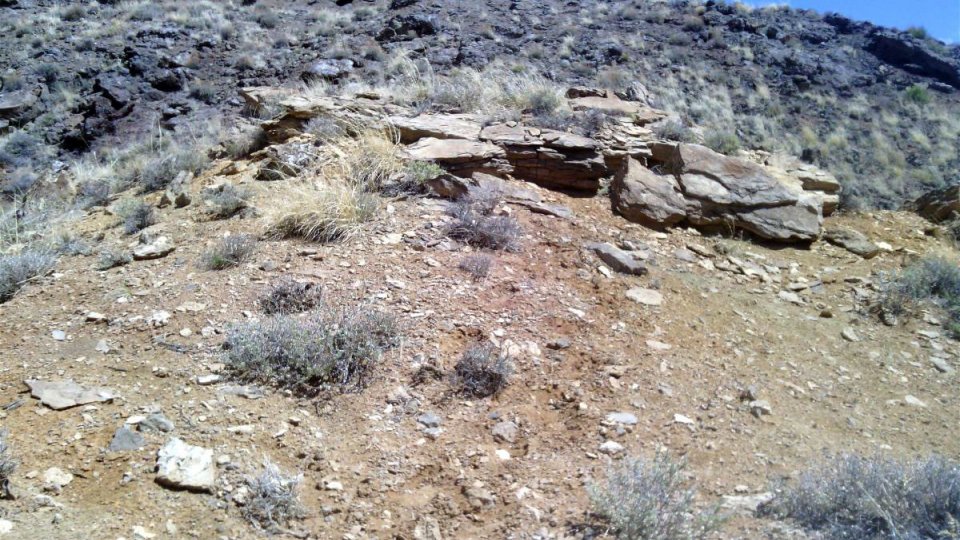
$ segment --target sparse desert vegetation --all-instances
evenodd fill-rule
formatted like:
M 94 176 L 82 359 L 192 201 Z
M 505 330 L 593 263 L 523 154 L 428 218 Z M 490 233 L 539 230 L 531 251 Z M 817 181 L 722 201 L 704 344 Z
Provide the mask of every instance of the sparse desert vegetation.
M 957 476 L 960 348 L 960 278 L 957 251 L 958 166 L 958 50 L 917 27 L 902 31 L 786 7 L 692 1 L 472 2 L 373 1 L 21 2 L 0 5 L 0 375 L 0 534 L 18 538 L 298 537 L 388 538 L 936 538 L 958 538 Z

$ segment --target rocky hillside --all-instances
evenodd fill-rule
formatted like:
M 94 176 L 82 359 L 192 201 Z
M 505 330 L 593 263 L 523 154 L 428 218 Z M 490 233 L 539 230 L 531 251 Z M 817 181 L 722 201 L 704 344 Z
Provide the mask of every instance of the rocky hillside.
M 675 114 L 674 138 L 712 142 L 712 146 L 787 152 L 832 171 L 846 187 L 844 203 L 852 207 L 894 207 L 922 191 L 952 182 L 957 165 L 958 122 L 956 88 L 960 83 L 960 53 L 921 34 L 893 31 L 836 16 L 783 8 L 753 9 L 725 2 L 449 2 L 409 1 L 188 3 L 74 3 L 16 0 L 0 5 L 4 39 L 0 60 L 6 68 L 0 93 L 0 128 L 7 133 L 0 148 L 0 162 L 14 188 L 27 172 L 46 174 L 88 151 L 125 145 L 179 127 L 178 139 L 234 140 L 243 105 L 236 92 L 239 87 L 318 80 L 343 87 L 388 87 L 407 83 L 413 63 L 416 80 L 483 69 L 495 62 L 514 72 L 540 73 L 562 87 L 577 84 L 607 87 Z
M 4 195 L 0 234 L 0 539 L 312 538 L 441 540 L 445 538 L 691 540 L 945 539 L 960 536 L 960 395 L 956 391 L 960 354 L 960 187 L 943 185 L 899 210 L 856 210 L 855 204 L 897 205 L 916 189 L 941 185 L 956 158 L 956 52 L 921 36 L 793 10 L 755 10 L 714 2 L 320 2 L 76 3 L 0 0 L 7 64 L 0 101 Z

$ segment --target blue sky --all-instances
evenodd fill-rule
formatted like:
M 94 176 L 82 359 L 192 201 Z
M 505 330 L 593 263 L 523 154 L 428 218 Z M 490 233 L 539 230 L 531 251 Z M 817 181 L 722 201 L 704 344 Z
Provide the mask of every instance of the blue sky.
M 762 5 L 774 3 L 787 4 L 796 8 L 814 9 L 821 12 L 834 11 L 858 20 L 865 20 L 881 25 L 902 28 L 913 26 L 923 26 L 933 36 L 942 40 L 952 42 L 960 42 L 960 0 L 782 0 L 778 2 L 759 0 L 748 0 L 747 4 Z

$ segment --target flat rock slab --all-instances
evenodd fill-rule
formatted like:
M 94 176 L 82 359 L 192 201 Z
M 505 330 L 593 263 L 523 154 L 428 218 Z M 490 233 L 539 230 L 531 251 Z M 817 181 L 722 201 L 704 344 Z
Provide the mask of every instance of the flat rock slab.
M 164 257 L 173 252 L 175 248 L 170 239 L 164 236 L 161 236 L 152 242 L 138 246 L 133 250 L 133 259 L 139 261 L 156 259 Z
M 178 438 L 173 437 L 159 450 L 157 464 L 157 475 L 156 480 L 159 484 L 171 488 L 212 492 L 216 481 L 216 471 L 214 463 L 212 450 L 187 444 Z
M 866 259 L 872 258 L 879 254 L 880 248 L 863 234 L 858 231 L 850 229 L 839 228 L 835 229 L 829 229 L 824 232 L 823 238 L 828 242 Z
M 626 297 L 629 299 L 641 304 L 649 306 L 661 306 L 663 302 L 663 297 L 661 293 L 653 289 L 637 288 L 631 288 L 626 293 Z
M 405 144 L 409 144 L 426 137 L 441 139 L 460 139 L 475 140 L 479 138 L 481 130 L 481 125 L 474 116 L 463 114 L 437 114 L 435 115 L 423 115 L 411 118 L 399 116 L 391 116 L 388 121 L 399 130 L 401 141 Z
M 115 433 L 108 447 L 108 451 L 113 452 L 133 451 L 142 448 L 145 444 L 145 440 L 143 436 L 125 426 L 121 426 Z
M 24 383 L 30 388 L 32 397 L 39 399 L 43 404 L 55 410 L 61 410 L 85 404 L 110 401 L 117 396 L 112 390 L 100 387 L 83 387 L 71 380 L 51 381 L 28 380 Z
M 638 275 L 643 275 L 647 273 L 648 269 L 644 263 L 635 259 L 633 255 L 628 252 L 621 250 L 609 243 L 598 243 L 594 242 L 586 245 L 587 249 L 592 251 L 606 264 L 611 267 L 614 271 L 627 274 Z

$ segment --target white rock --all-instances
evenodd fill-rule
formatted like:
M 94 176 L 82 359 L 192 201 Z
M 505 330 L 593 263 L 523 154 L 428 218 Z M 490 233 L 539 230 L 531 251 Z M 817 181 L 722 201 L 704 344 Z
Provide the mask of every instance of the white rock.
M 197 384 L 202 386 L 211 385 L 216 383 L 220 381 L 220 376 L 215 374 L 210 374 L 197 377 Z
M 174 437 L 163 446 L 158 453 L 157 468 L 157 482 L 168 487 L 212 492 L 216 481 L 216 469 L 214 465 L 212 450 L 187 444 L 178 438 Z
M 652 306 L 661 306 L 663 302 L 663 297 L 660 292 L 652 289 L 640 288 L 631 288 L 626 293 L 627 298 L 643 305 Z
M 860 341 L 860 338 L 853 328 L 847 327 L 842 331 L 841 336 L 846 340 L 852 342 L 856 342 Z
M 13 529 L 14 524 L 10 521 L 5 519 L 0 519 L 0 535 L 4 535 L 10 533 Z
M 43 474 L 42 479 L 45 485 L 57 490 L 58 490 L 72 482 L 74 476 L 70 473 L 66 472 L 56 467 L 48 468 Z
M 674 414 L 674 422 L 680 424 L 691 426 L 695 426 L 695 421 L 688 417 L 684 415 L 680 414 Z
M 138 539 L 143 540 L 151 540 L 157 536 L 142 526 L 133 526 L 132 528 L 133 536 Z
M 624 448 L 621 444 L 614 441 L 608 440 L 601 444 L 599 448 L 600 452 L 605 454 L 612 455 L 618 454 L 624 450 Z
M 667 351 L 672 349 L 672 345 L 655 340 L 646 340 L 646 344 L 649 349 L 656 351 Z
M 634 414 L 627 412 L 614 412 L 609 414 L 605 417 L 608 422 L 626 425 L 634 425 L 638 422 L 637 418 Z
M 496 455 L 500 460 L 505 461 L 510 460 L 511 458 L 510 452 L 504 449 L 497 449 L 495 452 Z
M 171 317 L 171 313 L 167 311 L 163 310 L 157 310 L 152 313 L 150 317 L 145 320 L 150 325 L 154 327 L 161 327 L 166 325 Z
M 911 406 L 923 408 L 927 408 L 927 404 L 923 401 L 914 396 L 910 395 L 906 395 L 904 399 L 905 403 Z

